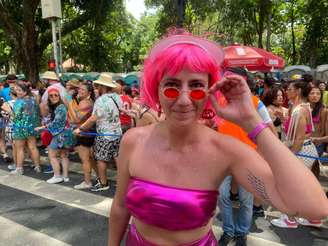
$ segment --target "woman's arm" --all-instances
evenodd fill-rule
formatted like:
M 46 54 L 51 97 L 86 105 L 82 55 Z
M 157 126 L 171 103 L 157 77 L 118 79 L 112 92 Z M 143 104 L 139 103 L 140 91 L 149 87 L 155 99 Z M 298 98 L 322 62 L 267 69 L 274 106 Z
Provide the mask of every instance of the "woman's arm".
M 328 216 L 328 201 L 319 183 L 313 175 L 297 157 L 285 146 L 274 135 L 269 129 L 263 129 L 256 137 L 256 143 L 261 156 L 250 148 L 244 145 L 236 140 L 230 139 L 225 148 L 227 155 L 231 156 L 230 171 L 236 178 L 238 183 L 264 201 L 273 205 L 283 212 L 292 215 L 300 215 L 306 218 L 316 219 L 320 219 Z M 242 77 L 233 75 L 225 77 L 210 89 L 210 99 L 219 117 L 229 120 L 241 126 L 246 132 L 250 132 L 262 121 L 252 105 L 251 94 L 246 82 Z M 228 103 L 225 107 L 220 107 L 215 97 L 215 93 L 218 89 L 221 91 L 227 99 Z
M 328 122 L 327 123 L 328 109 L 324 107 L 323 108 L 320 113 L 320 131 L 319 135 L 320 137 L 324 137 L 324 136 L 328 135 L 326 129 L 324 128 L 328 127 L 326 125 Z
M 129 160 L 134 148 L 134 141 L 137 139 L 134 133 L 135 129 L 130 130 L 123 137 L 121 142 L 119 152 L 117 163 L 117 188 L 113 202 L 110 210 L 109 221 L 109 231 L 108 246 L 119 246 L 122 240 L 128 224 L 130 217 L 130 215 L 126 207 L 125 200 L 127 189 L 128 183 L 130 178 L 129 167 Z
M 256 138 L 258 149 L 262 157 L 247 146 L 240 147 L 236 147 L 236 144 L 230 144 L 239 150 L 233 154 L 234 158 L 231 163 L 231 173 L 238 180 L 236 181 L 263 201 L 272 205 L 284 213 L 295 216 L 300 216 L 312 219 L 321 219 L 328 216 L 328 201 L 320 185 L 308 168 L 286 147 L 275 137 L 269 129 L 264 129 Z
M 40 112 L 42 117 L 46 117 L 49 113 L 49 108 L 46 101 L 45 102 L 41 102 L 40 105 Z

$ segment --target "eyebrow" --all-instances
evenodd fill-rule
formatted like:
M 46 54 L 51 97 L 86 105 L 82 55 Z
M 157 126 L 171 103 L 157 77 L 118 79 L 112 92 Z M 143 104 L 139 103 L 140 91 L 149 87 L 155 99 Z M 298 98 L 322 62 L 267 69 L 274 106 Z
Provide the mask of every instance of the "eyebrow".
M 165 79 L 163 80 L 165 81 L 169 81 L 180 82 L 182 81 L 178 79 L 173 77 L 169 77 Z M 187 82 L 201 82 L 205 83 L 207 82 L 201 79 L 193 79 Z

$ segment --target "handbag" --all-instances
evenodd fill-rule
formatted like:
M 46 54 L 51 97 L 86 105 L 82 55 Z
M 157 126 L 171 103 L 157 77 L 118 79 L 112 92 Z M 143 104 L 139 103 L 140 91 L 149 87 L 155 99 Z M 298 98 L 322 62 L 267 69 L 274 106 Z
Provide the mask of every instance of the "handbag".
M 44 130 L 43 132 L 42 130 L 41 137 L 40 135 L 41 139 L 42 145 L 46 147 L 51 143 L 53 136 L 50 131 L 46 130 Z
M 302 148 L 299 152 L 299 154 L 307 155 L 315 158 L 319 157 L 317 150 L 315 146 L 312 141 L 308 139 L 309 140 L 305 140 L 302 146 Z M 316 159 L 311 158 L 298 156 L 299 159 L 304 163 L 307 168 L 311 169 L 315 160 Z

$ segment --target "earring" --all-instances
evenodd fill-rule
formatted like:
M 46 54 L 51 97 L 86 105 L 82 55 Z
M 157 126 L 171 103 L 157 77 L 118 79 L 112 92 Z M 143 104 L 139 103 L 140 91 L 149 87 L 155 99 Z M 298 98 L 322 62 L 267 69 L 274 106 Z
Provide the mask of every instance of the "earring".
M 162 113 L 162 108 L 160 104 L 158 106 L 158 110 L 157 113 L 159 119 Z
M 204 119 L 213 119 L 215 116 L 215 114 L 213 110 L 211 109 L 204 109 L 204 110 L 201 117 Z

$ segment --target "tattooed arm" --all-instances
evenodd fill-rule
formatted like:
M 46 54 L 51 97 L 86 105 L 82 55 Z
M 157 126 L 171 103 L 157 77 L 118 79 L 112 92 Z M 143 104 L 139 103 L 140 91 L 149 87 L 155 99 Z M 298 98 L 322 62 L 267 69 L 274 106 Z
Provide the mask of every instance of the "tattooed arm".
M 233 139 L 228 140 L 229 155 L 231 158 L 230 172 L 236 178 L 237 182 L 263 201 L 272 205 L 281 211 L 290 215 L 298 214 L 306 218 L 320 219 L 328 215 L 328 201 L 321 186 L 312 174 L 299 159 L 276 138 L 269 129 L 265 129 L 257 136 L 258 150 L 263 157 L 249 147 Z M 230 149 L 229 146 L 234 146 L 234 149 Z

